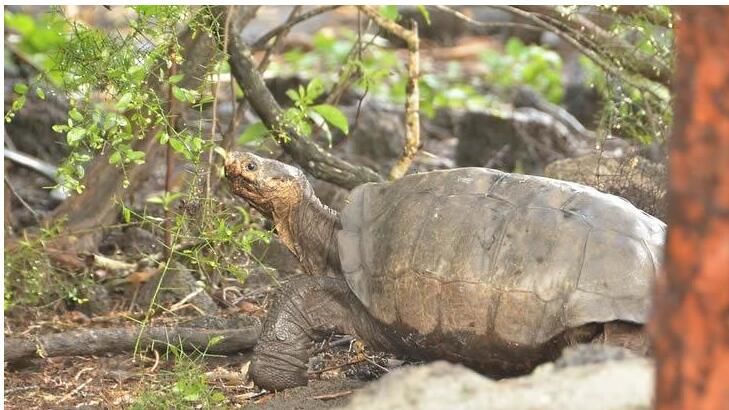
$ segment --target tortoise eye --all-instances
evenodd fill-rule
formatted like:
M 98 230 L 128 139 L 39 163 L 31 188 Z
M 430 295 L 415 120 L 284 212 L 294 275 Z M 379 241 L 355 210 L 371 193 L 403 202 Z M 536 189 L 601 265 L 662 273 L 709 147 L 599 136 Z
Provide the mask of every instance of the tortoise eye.
M 246 169 L 249 171 L 255 171 L 257 167 L 257 166 L 254 162 L 250 162 L 246 165 Z

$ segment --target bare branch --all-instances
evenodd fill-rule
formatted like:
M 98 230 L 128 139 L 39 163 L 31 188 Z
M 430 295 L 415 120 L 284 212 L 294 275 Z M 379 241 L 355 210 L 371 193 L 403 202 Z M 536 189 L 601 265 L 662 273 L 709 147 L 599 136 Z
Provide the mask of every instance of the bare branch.
M 418 83 L 420 74 L 419 67 L 419 41 L 417 24 L 414 20 L 412 30 L 408 30 L 398 24 L 383 17 L 373 6 L 360 6 L 361 11 L 375 21 L 379 26 L 407 42 L 409 52 L 408 65 L 408 71 L 407 96 L 405 109 L 406 125 L 405 145 L 402 155 L 393 166 L 389 175 L 390 179 L 398 179 L 405 175 L 420 147 L 419 93 L 419 87 Z
M 516 15 L 524 18 L 542 27 L 546 30 L 554 33 L 574 47 L 605 71 L 619 78 L 626 83 L 636 88 L 647 92 L 653 95 L 659 100 L 665 99 L 653 88 L 637 82 L 629 73 L 624 72 L 605 61 L 603 57 L 590 48 L 585 46 L 572 36 L 553 24 L 540 18 L 539 16 L 524 10 L 511 6 L 495 6 L 490 6 Z
M 292 26 L 291 22 L 295 20 L 297 14 L 303 6 L 294 6 L 285 23 L 282 27 L 285 28 L 277 34 L 273 44 L 266 48 L 264 55 L 261 61 L 258 66 L 258 70 L 261 72 L 265 72 L 269 64 L 272 53 L 277 51 L 278 48 L 289 31 Z
M 254 50 L 258 50 L 263 48 L 269 40 L 283 32 L 290 30 L 290 28 L 299 23 L 313 17 L 340 7 L 339 5 L 328 5 L 326 6 L 321 6 L 303 13 L 295 18 L 290 20 L 266 33 L 255 42 L 251 47 Z
M 476 20 L 456 10 L 449 7 L 436 5 L 426 7 L 436 9 L 452 15 L 457 18 L 476 27 L 487 29 L 490 28 L 519 28 L 538 31 L 542 31 L 544 29 L 538 26 L 524 23 L 504 22 L 484 22 Z
M 283 112 L 266 86 L 261 75 L 253 61 L 250 48 L 236 36 L 232 36 L 229 46 L 231 72 L 245 92 L 246 99 L 267 127 L 275 132 L 284 134 L 288 138 L 287 142 L 279 141 L 283 149 L 304 169 L 316 177 L 349 189 L 366 182 L 382 181 L 380 175 L 366 167 L 355 166 L 332 155 L 311 141 L 299 135 L 281 120 Z
M 627 69 L 647 79 L 667 86 L 671 85 L 671 70 L 664 62 L 642 52 L 634 46 L 621 38 L 610 33 L 585 16 L 578 13 L 566 14 L 551 6 L 523 6 L 519 8 L 525 11 L 540 13 L 550 18 L 557 25 L 562 26 L 563 30 L 567 29 L 585 46 L 600 54 L 607 52 L 609 58 L 624 62 Z

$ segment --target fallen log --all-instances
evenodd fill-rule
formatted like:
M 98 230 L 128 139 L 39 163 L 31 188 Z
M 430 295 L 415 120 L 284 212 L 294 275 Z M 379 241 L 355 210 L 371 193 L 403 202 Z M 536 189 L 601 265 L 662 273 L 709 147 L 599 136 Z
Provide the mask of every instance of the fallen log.
M 209 317 L 173 326 L 128 327 L 108 328 L 70 331 L 27 338 L 6 338 L 4 344 L 5 351 L 4 362 L 14 363 L 33 358 L 94 355 L 112 352 L 122 352 L 148 348 L 165 349 L 172 346 L 188 351 L 197 351 L 212 354 L 230 354 L 249 349 L 256 345 L 261 327 L 258 319 L 246 316 L 236 318 L 226 319 L 214 317 Z

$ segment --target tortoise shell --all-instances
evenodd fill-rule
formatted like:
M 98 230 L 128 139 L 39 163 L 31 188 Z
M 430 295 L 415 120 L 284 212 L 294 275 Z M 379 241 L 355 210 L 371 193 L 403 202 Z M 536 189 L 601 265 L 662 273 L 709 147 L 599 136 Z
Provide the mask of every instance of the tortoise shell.
M 484 168 L 461 168 L 410 175 L 394 182 L 365 184 L 354 189 L 341 215 L 342 229 L 338 235 L 338 247 L 344 275 L 349 286 L 371 315 L 389 325 L 407 327 L 425 333 L 467 331 L 526 346 L 539 346 L 563 331 L 593 322 L 603 323 L 619 320 L 644 324 L 648 315 L 651 288 L 661 263 L 666 225 L 620 198 L 583 185 L 540 177 L 506 173 Z

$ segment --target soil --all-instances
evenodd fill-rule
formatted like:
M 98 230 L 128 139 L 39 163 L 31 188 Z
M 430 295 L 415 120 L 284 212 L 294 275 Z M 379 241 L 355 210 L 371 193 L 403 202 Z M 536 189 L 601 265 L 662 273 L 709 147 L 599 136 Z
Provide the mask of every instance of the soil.
M 142 396 L 158 391 L 169 391 L 175 384 L 175 357 L 151 353 L 143 354 L 123 353 L 83 357 L 56 357 L 34 360 L 5 368 L 5 409 L 50 408 L 95 408 L 106 409 L 131 408 Z M 207 377 L 207 386 L 225 396 L 222 408 L 301 409 L 320 409 L 343 405 L 353 391 L 388 371 L 385 366 L 397 366 L 402 362 L 380 355 L 362 351 L 357 342 L 348 337 L 335 335 L 328 342 L 337 346 L 326 348 L 311 360 L 310 385 L 276 393 L 269 393 L 258 389 L 247 378 L 247 369 L 251 356 L 249 351 L 230 356 L 196 358 L 190 355 Z M 57 331 L 98 327 L 131 325 L 131 321 L 116 313 L 90 320 L 79 311 L 71 311 L 60 315 L 19 313 L 6 318 L 6 335 L 41 334 Z M 33 323 L 29 328 L 13 332 L 12 329 L 21 329 L 24 323 Z
M 4 374 L 5 388 L 4 406 L 8 409 L 61 409 L 72 408 L 105 409 L 133 408 L 145 395 L 171 391 L 176 385 L 178 371 L 175 354 L 147 352 L 136 355 L 122 352 L 97 356 L 69 357 L 54 357 L 5 366 Z M 329 339 L 316 346 L 318 353 L 310 360 L 310 382 L 308 386 L 291 389 L 280 393 L 271 393 L 258 389 L 248 378 L 247 371 L 251 355 L 249 351 L 229 356 L 201 356 L 190 353 L 186 362 L 194 361 L 205 375 L 208 388 L 223 395 L 224 400 L 217 408 L 284 409 L 325 409 L 344 405 L 353 391 L 384 374 L 391 368 L 404 363 L 387 355 L 365 351 L 362 345 L 353 338 L 343 335 L 332 335 Z M 66 331 L 105 327 L 133 326 L 143 315 L 118 310 L 90 317 L 80 311 L 58 304 L 39 309 L 17 308 L 7 312 L 5 319 L 5 337 L 31 336 Z M 239 315 L 264 316 L 275 288 L 262 274 L 249 278 L 247 293 L 256 295 L 236 308 Z M 195 317 L 182 317 L 164 313 L 152 320 L 153 325 L 184 321 Z M 124 295 L 110 294 L 111 306 L 125 306 Z M 222 312 L 226 315 L 237 314 L 231 308 Z

